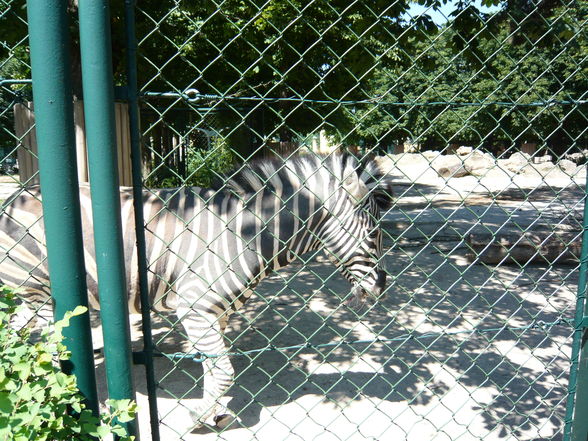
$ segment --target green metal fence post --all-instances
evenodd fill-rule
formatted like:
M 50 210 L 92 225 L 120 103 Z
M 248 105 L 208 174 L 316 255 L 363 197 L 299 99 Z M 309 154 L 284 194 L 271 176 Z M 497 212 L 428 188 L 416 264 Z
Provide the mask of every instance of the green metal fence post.
M 114 93 L 111 48 L 109 2 L 105 0 L 79 0 L 79 19 L 86 132 L 93 213 L 96 259 L 100 300 L 102 312 L 101 318 L 104 337 L 106 371 L 109 397 L 113 399 L 134 399 L 128 309 L 128 300 L 123 247 L 116 147 L 114 111 Z M 137 433 L 135 421 L 125 424 L 131 436 Z
M 584 200 L 584 206 L 583 229 L 584 227 L 578 286 L 576 318 L 575 322 L 576 328 L 572 350 L 572 364 L 569 381 L 570 384 L 568 410 L 570 410 L 572 401 L 575 396 L 575 401 L 572 431 L 572 441 L 588 441 L 588 332 L 586 320 L 588 316 L 588 304 L 586 300 L 588 281 L 588 200 Z M 568 435 L 569 427 L 568 422 L 564 435 Z M 585 192 L 588 196 L 588 177 Z
M 136 4 L 135 0 L 125 0 L 125 6 L 126 62 L 128 100 L 129 108 L 129 123 L 131 146 L 131 157 L 133 190 L 139 277 L 139 286 L 142 316 L 143 348 L 143 361 L 145 368 L 150 419 L 151 435 L 153 441 L 158 441 L 160 437 L 159 430 L 159 422 L 157 406 L 157 394 L 153 358 L 153 346 L 149 299 L 148 291 L 146 245 L 144 226 L 142 179 L 142 162 L 140 144 L 139 109 L 137 82 L 136 52 L 137 48 L 135 26 L 135 10 Z
M 28 0 L 29 35 L 40 175 L 43 198 L 44 219 L 52 295 L 54 299 L 54 314 L 57 321 L 67 312 L 79 305 L 88 306 L 77 174 L 70 66 L 67 10 L 68 4 L 66 0 Z M 97 414 L 98 404 L 90 324 L 88 313 L 71 320 L 70 326 L 64 330 L 65 342 L 71 353 L 71 359 L 63 367 L 66 372 L 76 375 L 79 389 L 86 398 L 88 407 Z

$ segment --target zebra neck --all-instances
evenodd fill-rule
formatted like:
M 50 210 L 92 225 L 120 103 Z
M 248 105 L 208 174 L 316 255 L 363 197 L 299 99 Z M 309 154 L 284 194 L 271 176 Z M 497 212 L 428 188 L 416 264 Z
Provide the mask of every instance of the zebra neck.
M 319 247 L 321 241 L 319 234 L 327 216 L 327 212 L 319 200 L 306 192 L 299 192 L 291 196 L 281 195 L 262 196 L 268 201 L 263 205 L 267 208 L 269 203 L 270 209 L 263 210 L 262 220 L 263 224 L 261 245 L 259 249 L 264 259 L 265 274 L 283 267 L 299 258 L 304 254 Z

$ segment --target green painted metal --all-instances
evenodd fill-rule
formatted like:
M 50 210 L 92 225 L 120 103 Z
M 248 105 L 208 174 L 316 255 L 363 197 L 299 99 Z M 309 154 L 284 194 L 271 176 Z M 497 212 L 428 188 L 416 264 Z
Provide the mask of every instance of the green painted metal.
M 28 0 L 29 34 L 40 173 L 43 196 L 44 219 L 55 317 L 58 321 L 64 314 L 79 305 L 88 306 L 78 190 L 71 83 L 70 78 L 70 65 L 67 11 L 68 2 L 64 0 Z M 65 342 L 72 355 L 70 360 L 62 366 L 66 372 L 76 375 L 79 389 L 86 398 L 88 407 L 97 413 L 98 407 L 90 323 L 88 313 L 71 319 L 71 325 L 64 330 Z
M 126 49 L 127 93 L 129 108 L 129 124 L 131 147 L 132 179 L 133 183 L 134 209 L 136 232 L 140 295 L 142 316 L 143 347 L 142 358 L 145 369 L 148 397 L 155 397 L 149 400 L 149 410 L 151 433 L 152 439 L 156 441 L 160 439 L 156 387 L 153 356 L 153 344 L 150 311 L 150 304 L 148 295 L 147 260 L 143 213 L 142 160 L 140 142 L 139 109 L 137 82 L 137 74 L 136 55 L 137 45 L 135 35 L 135 0 L 125 0 L 125 7 Z
M 81 0 L 79 4 L 79 18 L 86 131 L 93 213 L 96 259 L 105 349 L 106 373 L 110 399 L 134 399 L 132 372 L 125 263 L 122 245 L 122 233 L 119 196 L 114 113 L 114 93 L 111 54 L 110 21 L 108 1 Z M 136 434 L 135 422 L 125 424 L 130 434 Z
M 573 421 L 571 435 L 571 441 L 586 441 L 588 437 L 588 333 L 586 327 L 586 321 L 588 314 L 588 305 L 586 301 L 588 282 L 588 204 L 585 199 L 584 209 L 582 247 L 578 285 L 576 317 L 577 324 L 572 347 L 572 366 L 570 372 L 569 384 L 568 413 L 571 411 L 574 398 L 575 402 L 573 409 Z M 565 440 L 569 435 L 569 415 L 566 416 L 566 429 L 564 434 Z M 588 178 L 585 192 L 588 194 Z

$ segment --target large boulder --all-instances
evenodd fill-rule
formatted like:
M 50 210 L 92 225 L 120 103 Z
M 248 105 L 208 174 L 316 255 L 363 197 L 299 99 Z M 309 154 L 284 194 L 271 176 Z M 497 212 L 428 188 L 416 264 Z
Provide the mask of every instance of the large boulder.
M 466 156 L 472 153 L 473 149 L 473 147 L 465 146 L 460 146 L 460 147 L 456 149 L 455 153 L 459 156 Z
M 472 152 L 467 156 L 463 160 L 463 164 L 466 171 L 470 174 L 474 176 L 483 176 L 491 169 L 496 165 L 495 159 L 489 154 L 477 150 Z
M 577 169 L 578 167 L 576 163 L 570 160 L 566 159 L 561 159 L 558 163 L 559 168 L 565 173 L 568 175 L 572 176 L 577 173 Z
M 555 169 L 555 165 L 551 162 L 542 162 L 544 163 L 532 164 L 528 164 L 521 168 L 520 173 L 525 175 L 534 176 L 536 175 L 540 177 L 543 177 L 551 172 Z
M 433 182 L 439 178 L 436 172 L 430 166 L 431 159 L 422 153 L 404 153 L 402 154 L 387 155 L 380 160 L 380 166 L 389 173 L 397 177 L 398 181 L 423 182 Z M 434 152 L 435 156 L 439 156 L 439 152 Z
M 483 176 L 496 165 L 495 160 L 492 155 L 466 147 L 461 147 L 457 150 L 457 154 L 447 155 L 441 155 L 436 157 L 431 161 L 431 165 L 440 176 L 444 178 L 461 177 L 469 175 L 478 176 Z
M 588 150 L 582 150 L 581 152 L 577 152 L 565 154 L 564 157 L 566 160 L 570 160 L 578 165 L 585 164 L 588 157 Z
M 532 162 L 531 157 L 529 154 L 522 152 L 515 152 L 507 159 L 499 159 L 498 164 L 499 166 L 508 170 L 514 173 L 522 173 L 527 166 Z
M 431 160 L 431 165 L 438 175 L 444 178 L 452 178 L 465 176 L 469 174 L 464 165 L 463 160 L 459 156 L 455 155 L 440 155 Z

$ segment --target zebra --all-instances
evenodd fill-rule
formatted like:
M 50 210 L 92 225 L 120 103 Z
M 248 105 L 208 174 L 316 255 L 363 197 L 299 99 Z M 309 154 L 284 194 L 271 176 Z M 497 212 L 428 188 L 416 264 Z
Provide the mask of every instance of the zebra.
M 223 182 L 211 188 L 187 187 L 143 191 L 143 204 L 149 273 L 148 282 L 152 308 L 157 311 L 174 310 L 188 337 L 192 350 L 200 354 L 217 354 L 213 357 L 203 357 L 204 378 L 203 397 L 197 410 L 193 410 L 194 427 L 198 427 L 211 417 L 217 423 L 227 417 L 218 401 L 232 384 L 234 372 L 223 337 L 229 316 L 240 308 L 251 296 L 256 285 L 267 275 L 287 265 L 309 251 L 322 249 L 352 286 L 349 306 L 358 308 L 368 299 L 378 299 L 385 292 L 386 274 L 383 264 L 381 214 L 392 207 L 392 181 L 375 157 L 367 157 L 360 161 L 351 154 L 333 154 L 325 156 L 307 154 L 293 157 L 285 161 L 263 160 L 251 163 L 226 176 Z M 15 197 L 0 218 L 0 279 L 11 286 L 22 286 L 30 297 L 27 302 L 46 300 L 49 295 L 49 280 L 45 248 L 40 189 L 35 188 Z M 140 312 L 132 191 L 128 188 L 121 188 L 121 210 L 130 313 Z M 88 188 L 80 187 L 80 198 L 90 307 L 99 309 L 92 228 L 91 200 Z

